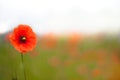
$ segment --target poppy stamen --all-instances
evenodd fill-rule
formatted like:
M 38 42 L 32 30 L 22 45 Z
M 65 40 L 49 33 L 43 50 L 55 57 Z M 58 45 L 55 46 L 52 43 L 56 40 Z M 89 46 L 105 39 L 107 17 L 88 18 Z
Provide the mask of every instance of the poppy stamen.
M 26 43 L 26 37 L 24 36 L 23 35 L 20 39 L 20 41 L 24 43 L 25 41 Z

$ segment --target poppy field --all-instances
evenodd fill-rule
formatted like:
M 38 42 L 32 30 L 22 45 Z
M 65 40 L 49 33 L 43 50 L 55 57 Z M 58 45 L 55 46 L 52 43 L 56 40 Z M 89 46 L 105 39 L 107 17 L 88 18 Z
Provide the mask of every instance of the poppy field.
M 64 36 L 57 36 L 54 34 L 50 34 L 42 35 L 37 36 L 37 43 L 35 48 L 31 51 L 26 52 L 23 56 L 23 60 L 24 62 L 23 64 L 20 52 L 15 49 L 11 44 L 9 40 L 8 40 L 7 34 L 1 34 L 0 37 L 0 80 L 25 80 L 25 76 L 27 80 L 120 80 L 120 41 L 118 36 L 116 35 L 112 36 L 104 35 L 97 35 L 92 36 L 80 35 L 76 34 Z

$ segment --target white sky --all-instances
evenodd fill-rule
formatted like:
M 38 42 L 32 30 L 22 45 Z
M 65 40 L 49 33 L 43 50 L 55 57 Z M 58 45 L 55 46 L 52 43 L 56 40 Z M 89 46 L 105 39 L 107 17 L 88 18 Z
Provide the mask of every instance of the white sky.
M 50 32 L 59 33 L 65 33 L 74 31 L 78 32 L 89 33 L 94 33 L 102 31 L 116 31 L 120 30 L 120 0 L 0 0 L 0 33 L 3 33 L 9 30 L 14 28 L 17 25 L 21 23 L 31 25 L 34 31 L 41 34 Z

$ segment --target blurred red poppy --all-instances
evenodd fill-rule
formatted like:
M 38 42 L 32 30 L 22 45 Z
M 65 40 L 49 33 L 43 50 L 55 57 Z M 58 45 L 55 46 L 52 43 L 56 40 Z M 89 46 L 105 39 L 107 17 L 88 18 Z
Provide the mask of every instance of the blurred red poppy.
M 25 25 L 22 24 L 18 25 L 18 27 L 14 29 L 14 31 L 9 35 L 9 39 L 12 44 L 15 48 L 16 49 L 23 54 L 26 54 L 24 53 L 32 50 L 33 50 L 33 49 L 36 45 L 36 41 L 37 43 L 36 39 L 37 41 L 36 36 L 36 35 L 30 27 L 29 25 Z

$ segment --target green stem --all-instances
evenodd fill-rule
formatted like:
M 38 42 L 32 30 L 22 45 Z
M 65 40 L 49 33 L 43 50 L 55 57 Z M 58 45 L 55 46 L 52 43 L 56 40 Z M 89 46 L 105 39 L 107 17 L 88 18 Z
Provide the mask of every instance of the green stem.
M 24 73 L 24 80 L 26 80 L 26 76 L 24 64 L 23 54 L 21 52 L 21 55 L 22 65 Z

